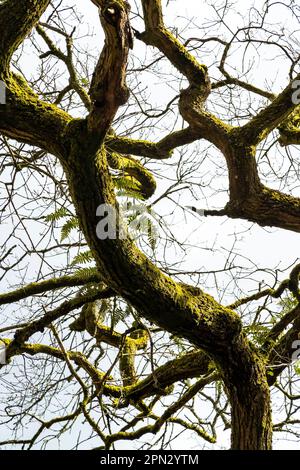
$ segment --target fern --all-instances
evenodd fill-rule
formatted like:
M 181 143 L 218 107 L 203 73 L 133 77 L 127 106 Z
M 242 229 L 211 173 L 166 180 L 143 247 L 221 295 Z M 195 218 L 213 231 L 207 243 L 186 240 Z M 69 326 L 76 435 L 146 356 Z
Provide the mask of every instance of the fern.
M 91 276 L 98 275 L 99 275 L 99 271 L 98 271 L 97 267 L 88 267 L 84 268 L 81 268 L 76 271 L 75 270 L 74 277 L 77 277 L 85 279 L 86 277 L 87 281 Z
M 69 235 L 72 229 L 80 227 L 79 226 L 79 222 L 77 217 L 72 217 L 64 224 L 61 230 L 61 241 L 65 240 Z
M 60 207 L 59 209 L 52 213 L 45 216 L 45 221 L 48 222 L 54 222 L 58 220 L 67 216 L 68 215 L 68 211 L 63 207 Z
M 157 245 L 158 235 L 159 235 L 158 232 L 156 225 L 150 220 L 149 221 L 148 230 L 147 235 L 149 243 L 150 246 L 153 252 L 154 252 Z
M 124 176 L 119 176 L 114 178 L 114 183 L 115 187 L 117 190 L 117 196 L 121 196 L 132 197 L 140 200 L 144 200 L 144 196 L 141 192 L 141 185 L 135 181 L 132 177 Z
M 128 317 L 130 313 L 126 310 L 128 309 L 123 309 L 118 307 L 114 307 L 111 317 L 111 328 L 114 329 L 118 324 L 118 323 L 122 322 Z
M 142 193 L 141 193 L 137 190 L 131 189 L 127 189 L 125 190 L 121 190 L 117 191 L 117 196 L 122 197 L 129 197 L 143 201 L 145 200 L 145 199 Z
M 148 208 L 144 208 L 147 210 L 145 212 L 134 214 L 130 214 L 126 219 L 129 226 L 129 231 L 133 237 L 138 237 L 141 235 L 146 235 L 148 239 L 149 244 L 152 250 L 154 251 L 156 247 L 159 233 L 157 226 L 157 221 Z
M 89 250 L 82 252 L 77 254 L 74 258 L 71 263 L 71 266 L 74 266 L 80 264 L 86 264 L 92 261 L 94 261 L 94 258 L 92 252 Z

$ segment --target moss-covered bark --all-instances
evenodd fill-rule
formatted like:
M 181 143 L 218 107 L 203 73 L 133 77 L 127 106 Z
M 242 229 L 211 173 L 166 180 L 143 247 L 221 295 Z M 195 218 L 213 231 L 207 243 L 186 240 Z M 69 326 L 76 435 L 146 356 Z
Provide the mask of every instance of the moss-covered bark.
M 0 38 L 0 74 L 8 69 L 10 60 L 14 52 L 30 32 L 46 9 L 50 2 L 50 0 L 8 0 L 0 4 L 0 29 L 1 33 Z
M 259 424 L 261 417 L 267 418 L 270 414 L 270 406 L 267 381 L 264 375 L 264 366 L 241 332 L 241 322 L 236 313 L 219 305 L 212 297 L 199 290 L 195 293 L 181 285 L 177 284 L 158 270 L 136 247 L 130 239 L 98 240 L 95 229 L 97 223 L 96 210 L 99 204 L 115 204 L 104 148 L 95 155 L 93 144 L 87 145 L 86 124 L 77 122 L 76 132 L 72 131 L 69 137 L 71 151 L 66 168 L 70 190 L 81 224 L 82 229 L 98 263 L 99 268 L 114 290 L 134 306 L 145 318 L 172 333 L 189 339 L 192 343 L 206 351 L 220 367 L 226 384 L 231 402 L 235 407 L 235 422 L 243 419 L 250 434 L 256 429 L 257 436 L 251 441 L 241 444 L 241 448 L 266 448 L 266 441 L 270 447 L 271 422 L 267 430 L 268 436 L 258 444 L 258 435 L 264 435 L 264 431 L 258 428 L 266 426 L 264 421 Z M 257 419 L 246 424 L 250 402 Z M 246 401 L 245 394 L 247 389 L 251 390 Z M 237 445 L 237 436 L 233 445 Z
M 242 450 L 270 450 L 272 447 L 272 426 L 271 411 L 270 392 L 267 379 L 266 368 L 266 358 L 256 352 L 252 345 L 250 345 L 244 336 L 240 335 L 236 344 L 232 347 L 229 358 L 223 362 L 222 369 L 222 375 L 231 405 L 231 448 Z

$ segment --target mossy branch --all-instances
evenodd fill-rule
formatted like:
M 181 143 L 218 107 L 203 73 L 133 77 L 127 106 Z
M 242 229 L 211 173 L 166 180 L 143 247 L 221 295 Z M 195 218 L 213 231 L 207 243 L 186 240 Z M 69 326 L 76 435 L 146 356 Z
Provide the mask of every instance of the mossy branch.
M 9 69 L 9 64 L 12 56 L 15 51 L 31 31 L 42 15 L 50 3 L 50 0 L 8 0 L 0 5 L 0 29 L 1 33 L 0 38 L 0 55 L 1 59 L 0 64 L 0 76 Z
M 157 418 L 154 424 L 144 426 L 132 432 L 119 432 L 106 437 L 106 448 L 110 448 L 113 443 L 120 440 L 135 440 L 143 436 L 148 433 L 157 434 L 165 423 L 169 421 L 172 422 L 177 422 L 172 420 L 172 416 L 191 400 L 200 390 L 213 381 L 217 379 L 217 374 L 210 374 L 209 376 L 201 379 L 187 390 L 178 400 L 165 410 L 161 417 Z M 197 434 L 209 442 L 213 443 L 217 441 L 214 436 L 211 436 L 198 426 L 187 426 L 188 429 L 192 429 L 197 432 Z
M 97 274 L 93 274 L 90 276 L 82 276 L 82 277 L 78 275 L 74 276 L 63 276 L 59 278 L 51 278 L 51 279 L 39 282 L 34 282 L 13 291 L 6 293 L 0 295 L 0 305 L 16 302 L 25 298 L 35 295 L 44 293 L 50 291 L 67 287 L 73 287 L 78 286 L 85 285 L 91 282 L 101 282 L 101 278 Z
M 204 135 L 198 130 L 188 126 L 187 128 L 171 133 L 166 136 L 158 142 L 154 143 L 149 141 L 139 140 L 108 134 L 105 141 L 105 145 L 110 152 L 111 150 L 125 154 L 131 154 L 137 156 L 141 156 L 159 160 L 171 158 L 173 149 L 193 142 L 204 137 Z
M 258 113 L 253 119 L 239 129 L 238 135 L 241 142 L 243 142 L 247 145 L 256 145 L 266 138 L 269 133 L 285 121 L 293 112 L 298 105 L 293 98 L 293 94 L 295 90 L 293 83 L 300 80 L 300 73 L 294 80 L 290 82 L 284 90 L 274 98 L 272 102 Z
M 206 66 L 197 62 L 197 61 L 180 42 L 170 32 L 164 25 L 161 0 L 142 0 L 144 19 L 146 29 L 145 33 L 137 34 L 137 38 L 142 40 L 147 44 L 157 47 L 184 76 L 188 79 L 190 83 L 197 86 L 205 84 L 210 91 L 210 85 Z
M 136 403 L 142 399 L 153 396 L 161 395 L 163 391 L 178 381 L 200 377 L 205 375 L 212 371 L 211 366 L 212 364 L 207 356 L 200 351 L 195 351 L 170 361 L 156 369 L 144 379 L 131 385 L 124 386 L 114 386 L 103 383 L 103 378 L 110 380 L 113 379 L 105 373 L 99 370 L 89 362 L 85 355 L 77 351 L 68 351 L 68 357 L 78 366 L 84 369 L 92 379 L 96 389 L 100 389 L 106 395 L 115 398 L 122 398 L 124 404 L 131 402 Z M 26 353 L 32 356 L 43 354 L 51 356 L 64 361 L 65 357 L 61 349 L 59 349 L 48 345 L 24 343 L 20 344 L 15 354 L 22 354 Z M 0 339 L 6 346 L 8 351 L 12 350 L 14 340 L 2 338 Z M 213 380 L 217 380 L 216 376 Z
M 17 330 L 15 334 L 14 338 L 7 348 L 6 355 L 7 360 L 20 353 L 20 349 L 27 340 L 34 334 L 40 331 L 41 332 L 52 323 L 52 322 L 74 310 L 80 308 L 88 302 L 109 297 L 113 294 L 110 288 L 106 290 L 94 293 L 87 296 L 76 297 L 68 301 L 66 301 L 54 310 L 46 312 L 42 317 L 37 320 L 33 321 L 26 326 Z
M 225 207 L 226 214 L 231 218 L 240 218 L 254 222 L 262 227 L 267 226 L 272 226 L 281 228 L 295 232 L 300 232 L 300 198 L 295 197 L 266 187 L 259 183 L 250 187 L 251 191 L 249 191 L 246 197 L 239 199 L 237 194 L 232 194 L 230 202 Z
M 94 72 L 89 93 L 91 98 L 92 104 L 91 112 L 88 117 L 88 129 L 93 132 L 98 132 L 101 140 L 105 136 L 119 107 L 127 102 L 129 96 L 129 92 L 126 83 L 126 71 L 129 48 L 132 47 L 131 40 L 131 31 L 128 17 L 130 8 L 128 3 L 122 0 L 106 0 L 96 3 L 101 7 L 99 10 L 101 23 L 105 34 L 105 43 L 98 62 Z
M 0 106 L 0 131 L 5 135 L 18 141 L 27 143 L 38 147 L 58 156 L 62 156 L 65 152 L 64 139 L 64 133 L 68 125 L 72 119 L 69 114 L 61 110 L 55 105 L 41 101 L 37 95 L 33 92 L 25 80 L 21 76 L 12 73 L 8 73 L 4 80 L 7 90 L 7 103 Z

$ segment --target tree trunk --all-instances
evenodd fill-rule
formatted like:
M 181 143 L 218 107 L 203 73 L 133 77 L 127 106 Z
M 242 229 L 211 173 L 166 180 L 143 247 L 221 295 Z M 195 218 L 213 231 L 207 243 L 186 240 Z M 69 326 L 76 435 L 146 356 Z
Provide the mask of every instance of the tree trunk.
M 265 362 L 265 358 L 254 350 L 252 345 L 241 335 L 237 344 L 231 348 L 227 364 L 223 364 L 223 377 L 226 391 L 230 401 L 231 407 L 231 449 L 236 450 L 272 450 L 272 425 L 270 392 L 266 373 Z
M 257 395 L 252 395 L 251 389 L 245 391 L 245 395 L 242 402 L 239 401 L 237 396 L 231 398 L 232 404 L 231 415 L 232 423 L 231 446 L 233 450 L 272 450 L 272 429 L 271 412 L 270 399 L 268 390 L 262 391 Z

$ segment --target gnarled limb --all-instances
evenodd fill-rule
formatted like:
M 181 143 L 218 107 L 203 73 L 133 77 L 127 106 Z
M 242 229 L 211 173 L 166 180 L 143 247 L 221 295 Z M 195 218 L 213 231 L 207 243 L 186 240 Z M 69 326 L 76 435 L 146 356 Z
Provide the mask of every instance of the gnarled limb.
M 248 145 L 256 145 L 264 139 L 273 130 L 277 127 L 293 113 L 298 104 L 293 98 L 293 94 L 295 91 L 292 80 L 285 89 L 267 106 L 263 109 L 248 123 L 240 128 L 238 137 Z M 299 81 L 300 77 L 300 73 L 295 79 L 295 81 Z
M 0 28 L 1 32 L 0 43 L 0 55 L 1 59 L 0 64 L 0 78 L 3 74 L 3 73 L 8 71 L 10 61 L 13 54 L 18 47 L 23 41 L 33 28 L 50 3 L 50 0 L 8 0 L 0 5 Z
M 205 138 L 221 149 L 227 142 L 227 133 L 232 127 L 204 109 L 205 102 L 210 93 L 211 89 L 210 79 L 206 65 L 200 64 L 174 36 L 170 32 L 164 25 L 161 0 L 142 0 L 146 30 L 144 33 L 138 34 L 137 37 L 145 42 L 158 48 L 170 61 L 189 81 L 189 87 L 180 93 L 179 108 L 181 114 L 185 120 L 189 123 L 190 127 L 197 130 L 200 136 L 205 135 Z
M 99 11 L 100 15 L 101 23 L 105 33 L 105 43 L 94 73 L 90 89 L 90 95 L 92 102 L 92 108 L 88 120 L 88 130 L 99 133 L 103 140 L 119 107 L 127 102 L 129 96 L 129 92 L 126 83 L 126 72 L 128 53 L 131 46 L 130 29 L 128 16 L 130 8 L 128 2 L 113 0 L 106 1 L 96 2 L 102 6 Z
M 122 153 L 129 153 L 133 155 L 146 157 L 160 160 L 170 158 L 174 149 L 181 146 L 189 144 L 204 137 L 200 131 L 191 127 L 186 128 L 169 134 L 162 139 L 158 143 L 153 143 L 149 141 L 139 140 L 112 135 L 111 134 L 107 135 L 105 142 L 107 149 Z
M 300 145 L 300 130 L 299 125 L 300 121 L 299 106 L 297 106 L 295 110 L 289 118 L 280 125 L 278 129 L 280 134 L 279 142 L 281 146 L 296 145 Z
M 71 116 L 54 105 L 41 101 L 35 93 L 30 88 L 26 82 L 22 77 L 9 71 L 4 77 L 0 75 L 6 85 L 7 93 L 7 103 L 4 105 L 0 105 L 0 131 L 5 135 L 16 140 L 37 146 L 55 155 L 61 155 L 65 152 L 64 143 L 64 133 L 68 125 L 71 120 Z
M 144 19 L 146 29 L 144 33 L 137 34 L 138 39 L 142 40 L 147 44 L 157 47 L 170 61 L 189 81 L 190 85 L 205 87 L 207 95 L 210 93 L 210 84 L 206 66 L 197 62 L 197 61 L 187 50 L 167 29 L 164 24 L 162 10 L 161 0 L 142 0 Z

